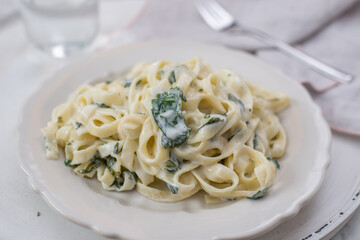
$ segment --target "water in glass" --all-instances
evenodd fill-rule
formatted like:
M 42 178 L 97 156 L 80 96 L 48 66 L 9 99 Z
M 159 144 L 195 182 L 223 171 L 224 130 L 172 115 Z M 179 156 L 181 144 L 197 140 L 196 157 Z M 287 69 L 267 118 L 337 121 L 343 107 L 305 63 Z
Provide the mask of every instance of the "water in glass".
M 78 52 L 91 42 L 95 38 L 98 28 L 98 0 L 22 0 L 21 9 L 22 14 L 27 33 L 30 39 L 36 46 L 45 51 L 50 53 L 53 57 L 60 58 L 64 58 Z

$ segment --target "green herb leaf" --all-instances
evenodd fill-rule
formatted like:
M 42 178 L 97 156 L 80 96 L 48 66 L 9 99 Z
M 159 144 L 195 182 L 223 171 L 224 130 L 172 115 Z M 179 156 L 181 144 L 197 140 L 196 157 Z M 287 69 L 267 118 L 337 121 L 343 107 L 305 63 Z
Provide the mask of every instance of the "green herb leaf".
M 279 169 L 280 169 L 280 165 L 278 161 L 274 159 L 270 156 L 268 156 L 267 159 L 275 164 L 276 168 Z
M 225 120 L 219 117 L 212 117 L 212 119 L 211 117 L 209 121 L 204 124 L 199 128 L 198 127 L 198 131 L 202 128 L 209 125 L 221 122 L 225 122 L 223 121 Z
M 75 122 L 75 130 L 80 128 L 82 125 L 83 124 L 79 122 Z
M 170 83 L 171 84 L 175 82 L 176 82 L 175 71 L 172 71 L 170 74 L 169 78 L 168 79 Z
M 269 188 L 264 188 L 263 190 L 259 190 L 258 192 L 253 195 L 249 197 L 246 198 L 250 199 L 257 199 L 261 198 L 267 193 L 268 189 Z
M 170 160 L 168 160 L 165 162 L 165 166 L 164 170 L 166 173 L 173 174 L 179 169 L 179 166 L 177 164 Z
M 210 114 L 207 114 L 203 117 L 206 118 L 210 118 Z
M 64 165 L 68 167 L 73 167 L 74 168 L 80 165 L 78 164 L 71 165 L 72 160 L 64 160 Z
M 162 94 L 158 94 L 156 99 L 152 99 L 152 114 L 158 126 L 163 134 L 161 139 L 161 143 L 164 148 L 172 148 L 177 147 L 184 143 L 188 139 L 191 129 L 187 127 L 187 126 L 181 112 L 182 101 L 187 101 L 181 90 L 177 87 L 168 90 Z
M 182 159 L 177 157 L 171 150 L 170 152 L 170 159 L 165 162 L 165 166 L 164 171 L 169 174 L 174 174 L 177 170 L 181 169 L 183 162 L 183 160 Z
M 103 103 L 93 103 L 96 105 L 100 108 L 109 108 L 111 107 Z
M 120 175 L 119 172 L 114 172 L 116 171 L 111 172 L 115 179 L 111 186 L 116 186 L 117 188 L 121 188 L 123 185 L 125 181 L 125 174 L 123 173 L 128 173 L 131 179 L 132 180 L 136 183 L 138 179 L 138 178 L 137 174 L 126 169 L 123 169 Z
M 60 115 L 57 119 L 58 124 L 59 123 L 63 123 L 62 115 L 61 117 Z
M 123 173 L 121 174 L 118 172 L 112 171 L 110 170 L 111 173 L 114 177 L 115 178 L 114 181 L 111 186 L 116 186 L 118 188 L 122 187 L 124 183 Z
M 90 162 L 86 167 L 86 168 L 80 170 L 77 172 L 81 174 L 85 174 L 89 173 L 99 167 L 103 162 L 105 165 L 107 160 L 105 158 L 101 158 L 100 154 L 97 150 L 96 152 L 92 158 L 91 157 Z
M 64 165 L 68 167 L 71 167 L 71 160 L 64 160 Z
M 236 130 L 226 139 L 229 141 L 237 134 L 243 129 L 241 128 L 240 128 Z
M 78 173 L 83 174 L 89 173 L 100 166 L 101 164 L 105 164 L 107 168 L 114 177 L 115 178 L 113 184 L 110 186 L 115 186 L 119 188 L 124 184 L 124 173 L 127 172 L 133 180 L 135 183 L 138 179 L 137 174 L 126 169 L 123 169 L 122 173 L 114 171 L 113 167 L 116 162 L 116 158 L 110 155 L 107 156 L 103 158 L 100 155 L 98 151 L 94 154 L 94 155 L 92 159 L 90 159 L 90 162 L 86 168 L 78 171 Z
M 132 83 L 137 77 L 134 77 L 129 79 L 124 81 L 124 88 L 130 87 Z
M 204 91 L 202 87 L 201 89 L 200 87 L 199 92 L 203 92 Z
M 106 162 L 106 165 L 109 169 L 112 168 L 116 161 L 117 161 L 115 157 L 113 157 L 110 155 L 105 158 Z
M 167 183 L 167 185 L 172 194 L 177 194 L 178 192 L 178 188 Z
M 228 99 L 238 104 L 240 107 L 241 114 L 244 114 L 245 112 L 245 106 L 243 102 L 239 99 L 238 99 L 233 95 L 229 93 L 228 95 Z
M 111 186 L 115 185 L 115 186 L 119 188 L 123 185 L 124 181 L 124 179 L 120 173 L 121 172 L 117 172 L 112 168 L 116 161 L 116 159 L 109 155 L 106 160 L 106 162 L 107 168 L 112 175 L 113 175 L 114 179 L 114 181 Z
M 113 153 L 115 154 L 119 154 L 121 152 L 122 148 L 119 148 L 119 142 L 117 142 L 114 147 Z
M 172 141 L 163 134 L 161 138 L 161 145 L 165 148 L 170 148 L 175 147 Z
M 255 131 L 254 133 L 253 144 L 253 148 L 256 150 L 258 147 L 258 137 Z
M 139 181 L 138 180 L 138 177 L 136 173 L 128 170 L 126 170 L 122 172 L 128 172 L 130 176 L 131 179 L 135 182 Z
M 162 70 L 159 70 L 160 78 L 161 79 L 162 79 L 164 74 L 164 70 L 160 69 Z
M 77 172 L 81 174 L 86 174 L 91 172 L 96 169 L 101 165 L 101 162 L 97 161 L 91 161 L 85 169 L 82 169 Z

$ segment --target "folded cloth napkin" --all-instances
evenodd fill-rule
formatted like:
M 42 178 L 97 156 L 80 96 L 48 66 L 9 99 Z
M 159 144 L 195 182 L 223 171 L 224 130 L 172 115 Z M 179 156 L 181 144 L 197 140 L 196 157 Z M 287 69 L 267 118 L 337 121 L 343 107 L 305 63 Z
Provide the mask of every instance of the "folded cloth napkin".
M 357 0 L 290 0 L 219 0 L 218 2 L 222 5 L 235 17 L 238 22 L 264 31 L 278 38 L 290 43 L 300 42 L 320 30 L 332 20 L 335 19 L 356 2 Z M 240 47 L 244 49 L 252 49 L 265 46 L 252 38 L 244 37 L 237 37 L 216 33 L 206 26 L 197 12 L 193 5 L 193 1 L 173 0 L 150 0 L 147 6 L 134 24 L 131 30 L 139 39 L 179 37 L 194 40 L 202 40 L 224 44 L 235 47 Z
M 199 40 L 224 44 L 230 46 L 247 50 L 251 50 L 261 58 L 270 63 L 277 66 L 292 77 L 305 84 L 316 102 L 322 107 L 323 113 L 332 128 L 348 133 L 360 135 L 360 44 L 359 38 L 360 34 L 360 29 L 358 25 L 360 21 L 360 5 L 358 0 L 304 0 L 300 1 L 294 0 L 219 0 L 218 2 L 224 6 L 242 24 L 262 30 L 277 38 L 296 45 L 305 51 L 332 65 L 356 74 L 359 78 L 348 85 L 337 85 L 332 81 L 321 76 L 274 50 L 270 49 L 253 39 L 245 36 L 234 36 L 212 31 L 203 21 L 190 1 L 172 0 L 151 0 L 139 15 L 137 20 L 130 26 L 129 31 L 136 39 L 145 40 L 153 38 L 177 38 Z
M 307 41 L 302 46 L 303 49 L 325 60 L 332 65 L 348 71 L 356 75 L 357 79 L 346 85 L 342 84 L 322 92 L 316 91 L 310 88 L 309 89 L 314 100 L 321 106 L 324 115 L 333 129 L 353 134 L 360 135 L 360 39 L 360 2 L 341 17 L 332 23 L 322 31 Z M 258 51 L 259 57 L 271 62 L 275 63 L 290 74 L 299 80 L 303 80 L 311 83 L 315 83 L 319 80 L 324 81 L 322 78 L 294 62 L 274 51 Z

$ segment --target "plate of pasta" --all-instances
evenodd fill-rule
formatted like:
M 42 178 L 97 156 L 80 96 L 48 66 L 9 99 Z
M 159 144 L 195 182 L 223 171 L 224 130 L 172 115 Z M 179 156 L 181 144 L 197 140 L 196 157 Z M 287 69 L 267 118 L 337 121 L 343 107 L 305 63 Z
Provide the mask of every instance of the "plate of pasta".
M 248 54 L 222 47 L 196 43 L 163 41 L 131 44 L 89 56 L 62 69 L 38 89 L 25 104 L 17 129 L 19 163 L 28 175 L 30 185 L 41 194 L 46 201 L 68 219 L 108 237 L 140 239 L 194 238 L 198 239 L 223 238 L 249 238 L 261 235 L 285 220 L 296 215 L 300 209 L 319 189 L 329 162 L 330 131 L 318 108 L 302 86 L 279 71 Z

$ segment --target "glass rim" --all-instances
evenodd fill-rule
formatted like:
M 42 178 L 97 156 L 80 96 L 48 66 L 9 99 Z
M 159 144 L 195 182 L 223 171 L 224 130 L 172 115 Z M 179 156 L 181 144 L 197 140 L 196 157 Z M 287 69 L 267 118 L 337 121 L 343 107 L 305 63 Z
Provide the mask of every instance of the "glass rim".
M 58 7 L 60 6 L 52 6 L 54 7 L 48 6 L 44 6 L 40 5 L 33 0 L 19 0 L 23 6 L 28 8 L 32 10 L 32 11 L 55 14 L 60 14 L 69 13 L 74 11 L 78 11 L 84 8 L 88 7 L 92 7 L 95 5 L 96 8 L 98 8 L 98 0 L 87 0 L 81 1 L 81 3 L 77 5 L 69 6 L 65 6 L 61 8 Z M 70 2 L 72 1 L 68 1 L 66 2 Z

